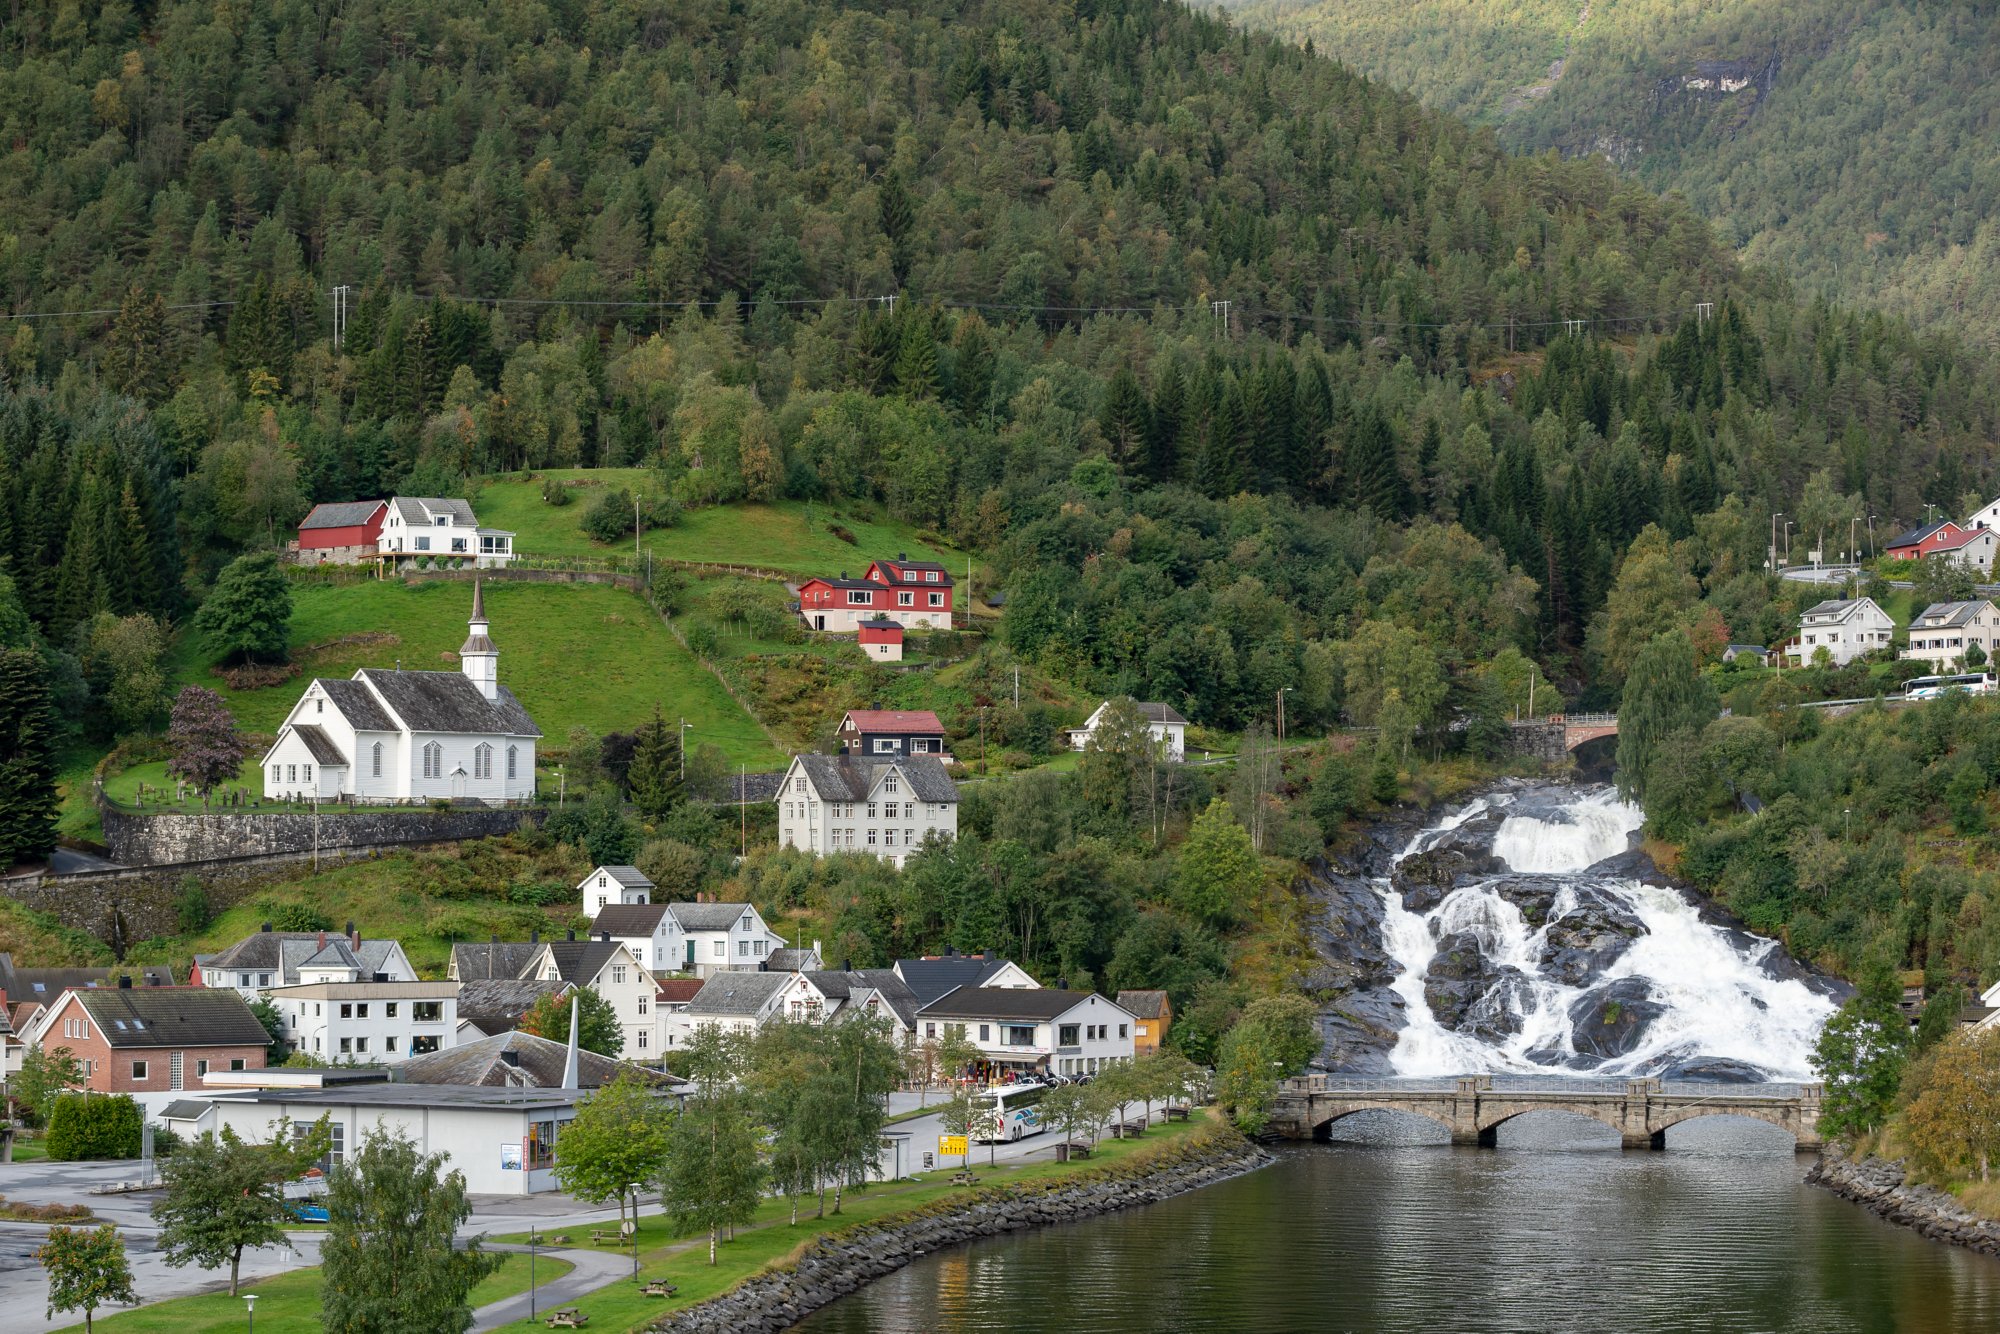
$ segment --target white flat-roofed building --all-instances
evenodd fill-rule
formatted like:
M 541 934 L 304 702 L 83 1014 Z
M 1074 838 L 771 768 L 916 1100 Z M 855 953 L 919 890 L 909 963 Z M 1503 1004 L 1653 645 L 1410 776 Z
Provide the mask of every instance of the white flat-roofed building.
M 266 993 L 281 1015 L 286 1041 L 296 1049 L 333 1063 L 392 1064 L 449 1048 L 457 1042 L 457 984 L 449 981 L 328 981 L 274 989 Z

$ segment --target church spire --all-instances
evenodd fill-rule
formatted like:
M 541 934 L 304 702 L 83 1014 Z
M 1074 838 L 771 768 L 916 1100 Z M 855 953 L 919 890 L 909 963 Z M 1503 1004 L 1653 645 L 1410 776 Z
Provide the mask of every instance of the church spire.
M 462 671 L 489 701 L 497 698 L 497 648 L 489 636 L 489 623 L 483 607 L 483 594 L 480 581 L 475 577 L 475 590 L 468 637 L 460 651 Z

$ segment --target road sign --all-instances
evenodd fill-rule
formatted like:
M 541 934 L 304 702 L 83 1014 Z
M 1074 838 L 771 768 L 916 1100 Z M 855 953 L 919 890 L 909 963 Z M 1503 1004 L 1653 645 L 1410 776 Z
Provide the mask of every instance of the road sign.
M 962 1135 L 940 1135 L 938 1139 L 939 1151 L 941 1155 L 953 1155 L 964 1156 L 968 1151 L 967 1137 Z

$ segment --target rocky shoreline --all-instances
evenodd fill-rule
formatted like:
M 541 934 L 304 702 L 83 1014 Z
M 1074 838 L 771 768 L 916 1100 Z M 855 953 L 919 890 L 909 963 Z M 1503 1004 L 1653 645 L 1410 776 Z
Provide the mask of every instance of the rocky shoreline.
M 650 1328 L 660 1334 L 728 1334 L 781 1331 L 823 1306 L 931 1252 L 971 1240 L 1051 1224 L 1071 1222 L 1162 1200 L 1247 1172 L 1270 1161 L 1270 1157 L 1225 1125 L 1218 1126 L 1136 1162 L 1127 1160 L 1097 1171 L 1026 1185 L 982 1188 L 920 1210 L 824 1236 L 809 1244 L 794 1262 L 747 1279 L 726 1293 L 665 1318 Z
M 1889 1222 L 1911 1228 L 1928 1239 L 1964 1247 L 1991 1256 L 2000 1256 L 2000 1223 L 1969 1212 L 1950 1193 L 1925 1185 L 1908 1183 L 1902 1162 L 1869 1157 L 1849 1159 L 1832 1145 L 1808 1173 L 1805 1179 L 1865 1208 Z

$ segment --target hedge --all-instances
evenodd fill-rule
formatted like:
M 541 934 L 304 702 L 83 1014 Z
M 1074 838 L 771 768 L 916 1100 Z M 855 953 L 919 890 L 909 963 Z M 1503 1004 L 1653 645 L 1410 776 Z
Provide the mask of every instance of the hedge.
M 139 1157 L 142 1145 L 143 1117 L 140 1107 L 129 1095 L 95 1096 L 68 1094 L 58 1099 L 48 1121 L 46 1145 L 50 1160 L 127 1159 Z

